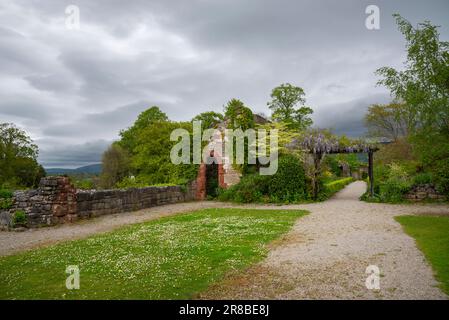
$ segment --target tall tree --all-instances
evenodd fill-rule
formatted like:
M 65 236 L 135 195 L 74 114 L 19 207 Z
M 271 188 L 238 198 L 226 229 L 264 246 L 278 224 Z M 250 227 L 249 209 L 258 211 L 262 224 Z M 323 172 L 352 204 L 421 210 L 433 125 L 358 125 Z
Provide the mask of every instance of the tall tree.
M 27 133 L 11 123 L 0 123 L 0 185 L 5 184 L 9 185 L 11 187 L 30 187 L 38 183 L 41 177 L 45 175 L 43 168 L 37 162 L 38 148 L 27 134 Z
M 193 118 L 192 121 L 201 121 L 201 125 L 202 129 L 205 129 L 212 128 L 221 122 L 224 118 L 222 114 L 212 111 L 208 111 L 210 112 L 205 112 L 201 113 Z
M 291 85 L 290 82 L 279 86 L 273 89 L 271 95 L 272 100 L 267 104 L 272 111 L 272 117 L 274 120 L 287 123 L 290 128 L 299 129 L 304 129 L 311 126 L 313 122 L 310 116 L 314 111 L 310 108 L 305 106 L 305 94 L 303 89 L 299 87 Z
M 412 129 L 410 140 L 417 155 L 422 162 L 424 169 L 433 173 L 434 180 L 440 190 L 449 195 L 449 150 L 448 146 L 449 136 L 449 42 L 439 40 L 438 27 L 433 25 L 428 21 L 418 24 L 415 29 L 408 21 L 397 14 L 394 16 L 399 27 L 406 40 L 407 58 L 404 70 L 400 71 L 390 67 L 383 67 L 376 71 L 382 78 L 378 83 L 389 88 L 393 96 L 397 99 L 404 102 L 409 109 L 410 113 L 416 121 L 416 125 Z
M 236 99 L 231 99 L 225 107 L 225 117 L 229 122 L 229 127 L 233 129 L 239 128 L 245 130 L 250 128 L 254 128 L 255 123 L 254 122 L 254 117 L 251 109 L 244 105 L 243 101 Z
M 410 114 L 409 109 L 406 104 L 393 102 L 389 104 L 383 105 L 376 104 L 369 107 L 366 115 L 365 116 L 365 123 L 368 128 L 370 136 L 378 136 L 390 138 L 395 141 L 402 137 L 407 136 L 410 129 L 414 124 L 413 116 Z
M 113 143 L 104 153 L 102 159 L 102 171 L 100 179 L 100 183 L 103 188 L 112 188 L 120 181 L 124 178 L 127 177 L 130 171 L 130 157 L 128 152 L 117 143 Z
M 416 129 L 420 130 L 424 128 L 440 130 L 449 136 L 449 42 L 439 41 L 438 27 L 433 25 L 428 21 L 421 23 L 415 28 L 405 19 L 395 13 L 395 18 L 400 30 L 406 39 L 407 59 L 404 70 L 400 71 L 390 67 L 384 67 L 377 70 L 377 74 L 383 77 L 378 83 L 390 89 L 395 98 L 405 103 L 418 122 Z
M 134 154 L 136 146 L 136 141 L 135 137 L 139 134 L 139 132 L 155 123 L 164 122 L 168 122 L 169 120 L 166 114 L 160 110 L 158 106 L 153 106 L 139 114 L 138 118 L 133 125 L 125 130 L 120 131 L 121 140 L 120 140 L 119 144 L 126 149 L 129 153 Z

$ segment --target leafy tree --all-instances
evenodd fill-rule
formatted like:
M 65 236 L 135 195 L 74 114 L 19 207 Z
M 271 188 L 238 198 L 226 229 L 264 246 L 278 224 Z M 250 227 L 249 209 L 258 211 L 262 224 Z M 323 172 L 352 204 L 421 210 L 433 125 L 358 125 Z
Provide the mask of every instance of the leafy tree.
M 390 89 L 395 98 L 405 103 L 409 109 L 410 113 L 416 118 L 418 126 L 414 129 L 429 128 L 443 131 L 448 136 L 449 134 L 449 42 L 444 42 L 439 40 L 438 28 L 428 21 L 418 24 L 417 28 L 413 27 L 410 22 L 396 14 L 394 16 L 399 27 L 406 40 L 407 58 L 405 70 L 399 71 L 389 67 L 384 67 L 377 70 L 378 74 L 383 77 L 378 83 Z
M 395 141 L 402 137 L 407 136 L 410 128 L 414 126 L 414 122 L 408 108 L 405 104 L 392 102 L 394 103 L 383 105 L 376 104 L 369 107 L 366 115 L 365 116 L 365 123 L 371 136 L 380 136 L 389 138 Z
M 302 88 L 291 85 L 290 82 L 279 86 L 273 89 L 271 95 L 272 100 L 267 104 L 272 111 L 272 117 L 274 120 L 287 123 L 289 127 L 300 130 L 311 126 L 313 122 L 310 116 L 313 112 L 311 108 L 304 106 L 305 100 L 305 94 Z
M 239 128 L 244 131 L 250 128 L 254 128 L 254 117 L 252 112 L 250 108 L 246 107 L 243 102 L 237 99 L 231 99 L 225 107 L 225 117 L 228 122 L 228 128 L 235 129 Z
M 130 158 L 129 154 L 126 149 L 122 148 L 118 143 L 113 143 L 104 153 L 102 159 L 102 171 L 100 179 L 100 185 L 104 188 L 110 188 L 114 187 L 117 183 L 129 175 L 130 169 Z
M 153 106 L 148 109 L 142 112 L 138 117 L 134 124 L 129 128 L 120 132 L 121 139 L 119 144 L 126 149 L 131 153 L 134 153 L 134 149 L 136 146 L 135 141 L 135 137 L 140 131 L 149 126 L 155 123 L 164 122 L 169 121 L 167 115 L 163 112 L 157 106 Z
M 197 166 L 192 164 L 172 164 L 170 157 L 170 151 L 177 141 L 170 141 L 170 135 L 173 130 L 180 128 L 185 129 L 192 135 L 192 122 L 160 122 L 154 123 L 141 130 L 135 137 L 136 146 L 131 164 L 133 172 L 136 174 L 136 179 L 148 185 L 167 183 L 183 184 L 194 179 L 197 173 Z
M 202 130 L 215 127 L 218 124 L 224 120 L 223 114 L 212 111 L 208 111 L 210 112 L 205 112 L 201 113 L 193 118 L 192 121 L 201 121 Z
M 6 185 L 10 187 L 30 187 L 36 185 L 39 181 L 41 177 L 45 176 L 45 171 L 37 162 L 38 148 L 33 142 L 26 132 L 20 129 L 11 123 L 0 123 L 0 185 Z
M 382 78 L 378 83 L 390 89 L 393 96 L 398 100 L 404 102 L 412 119 L 414 119 L 415 124 L 411 129 L 410 141 L 417 156 L 422 163 L 424 171 L 430 171 L 443 192 L 449 195 L 449 188 L 444 186 L 449 185 L 449 150 L 448 146 L 449 134 L 449 42 L 440 41 L 438 27 L 433 25 L 428 21 L 421 23 L 415 28 L 407 20 L 396 14 L 395 17 L 400 30 L 406 39 L 407 57 L 404 70 L 399 71 L 389 67 L 380 68 L 377 72 Z

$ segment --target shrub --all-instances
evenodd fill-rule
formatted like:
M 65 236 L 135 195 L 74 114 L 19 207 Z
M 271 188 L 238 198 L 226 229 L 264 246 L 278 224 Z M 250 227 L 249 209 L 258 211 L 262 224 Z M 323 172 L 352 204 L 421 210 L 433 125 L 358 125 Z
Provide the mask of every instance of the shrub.
M 272 202 L 276 203 L 297 202 L 308 198 L 306 184 L 306 180 L 304 170 L 301 162 L 296 156 L 290 155 L 283 155 L 279 157 L 278 170 L 274 175 L 263 176 L 258 174 L 254 174 L 243 176 L 240 182 L 226 190 L 220 189 L 218 197 L 220 201 L 232 201 L 241 203 L 260 202 Z
M 7 189 L 0 189 L 0 209 L 10 209 L 12 206 L 13 202 L 12 198 L 13 196 L 13 192 Z
M 24 211 L 20 210 L 19 210 L 15 212 L 13 218 L 13 224 L 14 226 L 18 225 L 25 224 L 27 220 L 26 213 Z
M 431 173 L 423 172 L 425 173 L 420 173 L 414 176 L 413 179 L 413 185 L 428 184 L 432 183 L 433 181 L 433 177 Z
M 219 189 L 218 195 L 218 199 L 222 201 L 231 201 L 240 203 L 263 202 L 264 200 L 264 195 L 268 195 L 268 188 L 269 176 L 262 176 L 257 174 L 253 174 L 244 176 L 238 184 L 234 185 L 227 189 Z
M 273 202 L 294 202 L 307 199 L 305 172 L 303 167 L 298 157 L 291 155 L 284 155 L 279 157 L 278 170 L 271 178 L 268 185 L 268 194 L 271 198 L 277 200 Z
M 381 201 L 388 202 L 399 202 L 403 200 L 403 195 L 409 190 L 412 185 L 411 179 L 410 178 L 406 171 L 402 166 L 393 163 L 389 165 L 389 174 L 387 179 L 379 185 L 379 196 Z
M 12 198 L 13 196 L 13 192 L 7 189 L 0 189 L 0 198 Z

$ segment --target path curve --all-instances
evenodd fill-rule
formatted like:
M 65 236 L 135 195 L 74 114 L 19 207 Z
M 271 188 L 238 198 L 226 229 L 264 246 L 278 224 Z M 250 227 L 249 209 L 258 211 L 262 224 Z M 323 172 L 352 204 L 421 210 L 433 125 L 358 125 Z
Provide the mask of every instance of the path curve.
M 227 299 L 447 299 L 446 295 L 438 288 L 431 269 L 423 255 L 417 248 L 414 239 L 404 233 L 400 224 L 394 220 L 394 216 L 409 214 L 449 214 L 449 208 L 445 205 L 394 205 L 367 203 L 358 200 L 367 188 L 365 182 L 354 182 L 326 202 L 304 205 L 282 206 L 291 209 L 295 208 L 308 210 L 312 213 L 299 219 L 290 232 L 270 250 L 267 258 L 237 277 L 231 277 L 202 294 L 198 298 Z M 380 290 L 368 290 L 365 283 L 367 277 L 366 268 L 371 265 L 377 266 L 380 271 Z

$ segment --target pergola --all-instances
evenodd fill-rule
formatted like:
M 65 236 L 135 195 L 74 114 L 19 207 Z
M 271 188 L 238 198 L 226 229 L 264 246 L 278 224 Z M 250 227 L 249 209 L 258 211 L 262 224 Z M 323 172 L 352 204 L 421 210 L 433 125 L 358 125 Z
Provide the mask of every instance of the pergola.
M 315 171 L 314 173 L 315 177 L 314 196 L 317 197 L 318 187 L 318 175 L 322 158 L 326 154 L 338 154 L 361 153 L 368 153 L 368 165 L 369 187 L 370 196 L 374 196 L 374 185 L 373 162 L 373 158 L 374 152 L 378 151 L 378 147 L 364 143 L 359 143 L 349 146 L 341 146 L 338 141 L 328 139 L 322 133 L 317 135 L 312 135 L 305 138 L 302 143 L 302 147 L 309 153 L 313 155 Z

